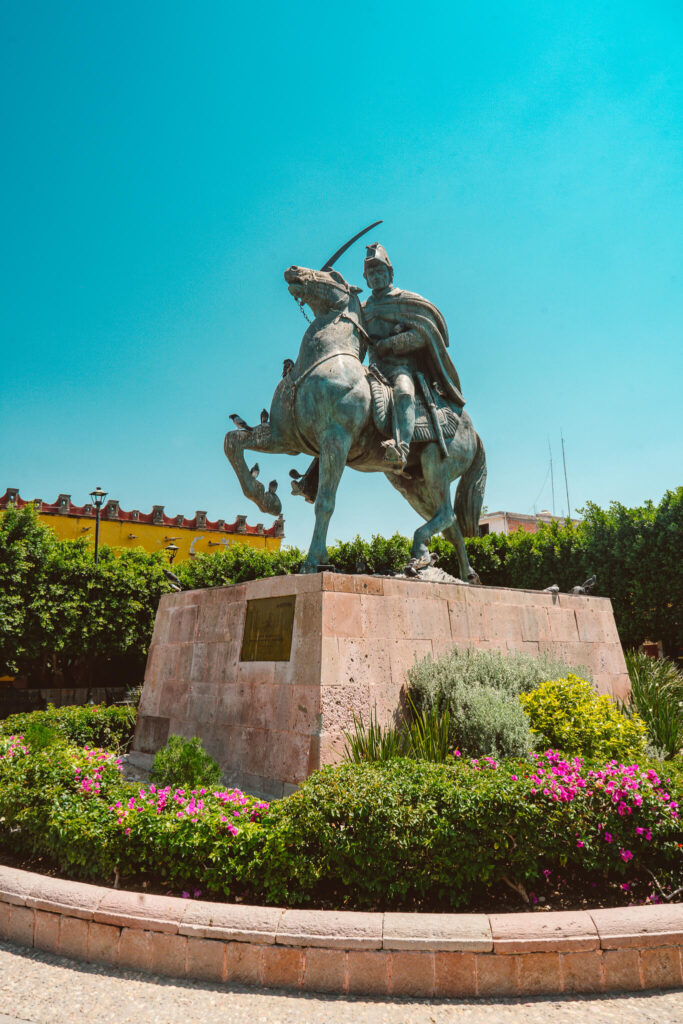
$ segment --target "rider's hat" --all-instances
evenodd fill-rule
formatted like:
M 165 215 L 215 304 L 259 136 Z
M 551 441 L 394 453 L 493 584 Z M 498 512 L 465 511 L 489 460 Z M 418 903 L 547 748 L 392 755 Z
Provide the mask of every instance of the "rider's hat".
M 385 249 L 380 243 L 373 243 L 366 247 L 366 255 L 364 263 L 364 269 L 367 269 L 368 265 L 372 263 L 379 263 L 384 265 L 390 270 L 393 280 L 393 267 Z

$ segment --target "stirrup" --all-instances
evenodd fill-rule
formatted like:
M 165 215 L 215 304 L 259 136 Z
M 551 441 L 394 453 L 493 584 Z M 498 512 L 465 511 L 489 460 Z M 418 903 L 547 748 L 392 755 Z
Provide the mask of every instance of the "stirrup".
M 391 469 L 397 472 L 403 472 L 406 466 L 409 452 L 409 446 L 403 442 L 396 442 L 393 438 L 381 442 L 382 446 L 385 450 L 384 459 L 389 464 Z

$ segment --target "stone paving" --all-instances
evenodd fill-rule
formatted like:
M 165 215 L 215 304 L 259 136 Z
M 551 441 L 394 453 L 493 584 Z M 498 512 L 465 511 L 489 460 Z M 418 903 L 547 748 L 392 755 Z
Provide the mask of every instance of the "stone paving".
M 96 1020 L 97 1024 L 255 1024 L 590 1024 L 683 1024 L 683 991 L 654 991 L 643 993 L 598 996 L 483 1000 L 393 1000 L 296 994 L 231 985 L 222 986 L 193 981 L 180 981 L 137 972 L 72 961 L 65 958 L 0 942 L 0 1024 L 73 1024 Z

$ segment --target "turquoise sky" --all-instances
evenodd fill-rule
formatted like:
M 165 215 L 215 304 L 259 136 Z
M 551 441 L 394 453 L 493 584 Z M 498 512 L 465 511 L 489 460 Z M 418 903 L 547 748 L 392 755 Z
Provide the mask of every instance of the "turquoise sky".
M 271 522 L 242 496 L 221 448 L 232 411 L 253 421 L 272 395 L 285 356 L 295 357 L 305 324 L 286 289 L 281 272 L 291 263 L 318 267 L 345 239 L 376 218 L 400 286 L 421 293 L 441 308 L 450 327 L 452 358 L 489 459 L 488 508 L 526 512 L 551 506 L 547 440 L 560 469 L 560 430 L 565 435 L 571 505 L 616 499 L 633 505 L 681 483 L 683 288 L 683 6 L 676 2 L 342 4 L 25 3 L 3 4 L 0 73 L 3 98 L 2 359 L 0 373 L 0 490 L 17 485 L 25 498 L 69 492 L 78 503 L 99 483 L 127 509 L 164 504 L 169 515 L 206 509 L 211 517 Z M 414 531 L 416 517 L 384 479 L 346 471 L 330 536 Z M 312 507 L 288 495 L 287 470 L 306 461 L 263 456 L 262 477 L 280 479 L 288 541 L 306 545 L 312 528 Z M 347 278 L 361 285 L 363 246 L 358 243 L 338 265 Z M 564 489 L 556 472 L 556 511 L 565 512 Z

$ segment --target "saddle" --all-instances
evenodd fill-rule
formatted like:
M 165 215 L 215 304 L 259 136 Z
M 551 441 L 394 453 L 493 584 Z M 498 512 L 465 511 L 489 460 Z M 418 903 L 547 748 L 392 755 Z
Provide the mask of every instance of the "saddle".
M 386 439 L 393 437 L 393 388 L 374 365 L 366 369 L 372 396 L 372 413 L 375 426 L 379 433 Z M 432 389 L 438 421 L 445 439 L 455 436 L 460 420 L 459 414 L 461 410 L 454 406 L 433 387 Z M 431 412 L 427 406 L 422 395 L 418 391 L 415 396 L 415 428 L 412 442 L 427 442 L 437 440 Z

